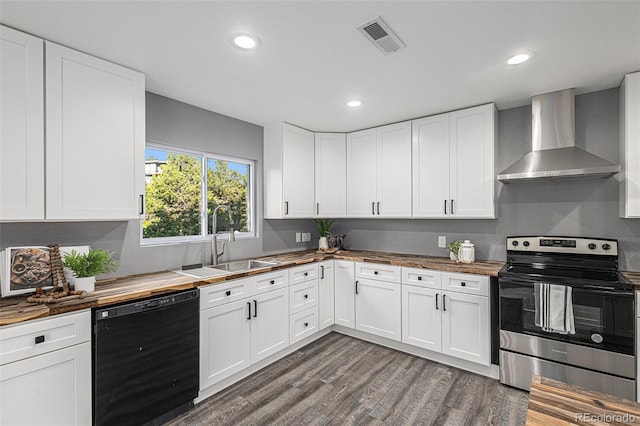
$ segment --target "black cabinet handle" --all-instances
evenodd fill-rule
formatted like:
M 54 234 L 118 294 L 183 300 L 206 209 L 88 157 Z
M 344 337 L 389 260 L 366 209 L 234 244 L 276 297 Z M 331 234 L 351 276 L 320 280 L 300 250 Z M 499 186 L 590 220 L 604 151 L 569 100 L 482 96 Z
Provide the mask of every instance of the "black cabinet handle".
M 34 340 L 35 340 L 35 344 L 43 343 L 45 340 L 45 336 L 43 335 L 39 335 L 41 336 L 36 336 Z
M 275 284 L 275 280 L 271 280 L 270 283 L 271 285 Z
M 257 300 L 253 300 L 254 306 L 254 311 L 253 316 L 254 318 L 257 317 Z
M 144 194 L 140 194 L 139 197 L 139 214 L 142 215 L 144 214 L 145 208 L 144 199 L 145 195 Z
M 324 279 L 324 266 L 321 265 L 320 267 L 321 269 L 321 275 L 320 279 Z
M 359 281 L 356 281 L 355 284 L 355 291 L 356 295 L 359 294 L 358 287 Z
M 288 215 L 289 213 L 289 202 L 287 201 L 285 201 L 285 215 Z
M 444 200 L 444 213 L 446 216 L 447 212 L 447 200 Z
M 308 299 L 308 294 L 305 294 L 304 297 L 304 299 Z
M 231 291 L 229 290 L 225 292 L 226 296 L 230 296 L 231 295 Z
M 310 324 L 307 322 L 305 322 L 304 325 L 306 327 Z
M 466 282 L 461 282 L 461 286 L 464 287 L 466 286 Z
M 417 277 L 418 281 L 422 281 L 422 276 L 419 276 Z
M 451 199 L 451 214 L 454 214 L 454 201 L 455 200 Z
M 375 215 L 375 202 L 372 202 L 372 215 Z
M 439 294 L 437 293 L 436 292 L 435 299 L 435 309 L 438 310 L 439 310 L 438 303 L 438 298 Z
M 315 214 L 319 215 L 319 203 L 317 203 L 317 213 Z
M 377 214 L 380 215 L 380 202 L 377 202 Z
M 443 301 L 442 299 L 443 309 L 441 310 L 446 311 L 446 295 L 443 294 Z
M 305 277 L 308 276 L 308 272 L 304 272 L 304 275 Z
M 248 306 L 248 315 L 247 320 L 251 320 L 251 304 L 250 302 L 246 302 Z
M 378 275 L 378 271 L 374 271 L 374 275 Z

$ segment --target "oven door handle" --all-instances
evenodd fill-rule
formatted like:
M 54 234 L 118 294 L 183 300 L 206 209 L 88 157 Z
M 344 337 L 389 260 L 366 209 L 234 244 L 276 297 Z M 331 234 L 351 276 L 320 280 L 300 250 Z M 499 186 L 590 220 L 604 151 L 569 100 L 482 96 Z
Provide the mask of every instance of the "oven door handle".
M 499 281 L 499 287 L 500 291 L 504 291 L 503 285 L 509 285 L 523 287 L 533 288 L 536 282 L 568 286 L 572 288 L 572 292 L 577 293 L 583 293 L 605 295 L 626 296 L 635 297 L 635 291 L 633 290 L 622 289 L 606 288 L 588 285 L 584 286 L 578 285 L 573 285 L 559 284 L 551 282 L 546 282 L 535 280 L 527 281 L 527 280 L 508 278 L 510 279 L 500 278 Z

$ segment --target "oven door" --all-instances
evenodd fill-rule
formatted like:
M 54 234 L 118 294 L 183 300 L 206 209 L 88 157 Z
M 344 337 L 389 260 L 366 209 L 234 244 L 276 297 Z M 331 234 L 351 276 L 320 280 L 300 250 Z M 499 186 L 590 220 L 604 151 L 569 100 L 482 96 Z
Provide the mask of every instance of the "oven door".
M 634 291 L 607 288 L 603 289 L 587 285 L 571 285 L 575 330 L 575 334 L 562 334 L 545 331 L 535 324 L 536 308 L 534 280 L 511 277 L 499 277 L 499 288 L 500 328 L 507 331 L 540 337 L 630 355 L 634 355 Z

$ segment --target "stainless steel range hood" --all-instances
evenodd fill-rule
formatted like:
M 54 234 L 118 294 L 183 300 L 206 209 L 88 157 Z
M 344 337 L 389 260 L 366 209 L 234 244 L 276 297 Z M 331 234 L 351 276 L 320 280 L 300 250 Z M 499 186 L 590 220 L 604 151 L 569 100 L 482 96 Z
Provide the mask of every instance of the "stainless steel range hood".
M 574 89 L 565 90 L 532 97 L 532 151 L 500 173 L 497 178 L 504 183 L 513 183 L 565 179 L 607 178 L 621 171 L 619 166 L 575 146 L 575 118 Z

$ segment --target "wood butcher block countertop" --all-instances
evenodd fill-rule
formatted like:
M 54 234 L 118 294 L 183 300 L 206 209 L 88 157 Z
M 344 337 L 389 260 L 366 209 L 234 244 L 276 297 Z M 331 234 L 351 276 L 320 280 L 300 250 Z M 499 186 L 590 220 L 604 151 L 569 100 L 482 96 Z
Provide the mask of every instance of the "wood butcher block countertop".
M 628 279 L 634 284 L 636 291 L 640 291 L 640 272 L 638 272 L 624 271 L 623 273 L 627 279 Z
M 309 250 L 266 256 L 258 259 L 277 263 L 277 265 L 252 270 L 248 272 L 228 274 L 205 279 L 201 279 L 185 276 L 171 271 L 143 274 L 96 282 L 96 290 L 83 299 L 78 299 L 52 304 L 33 304 L 26 302 L 26 297 L 13 297 L 0 300 L 0 326 L 73 311 L 124 302 L 196 287 L 259 274 L 279 269 L 330 259 L 337 259 L 431 269 L 437 270 L 485 275 L 496 277 L 503 263 L 492 261 L 477 261 L 471 264 L 460 264 L 447 258 L 427 256 L 366 251 L 343 251 L 335 253 L 321 253 Z
M 533 426 L 597 425 L 640 425 L 640 405 L 636 402 L 571 385 L 554 380 L 534 375 L 532 381 L 529 399 L 528 414 L 526 425 Z

